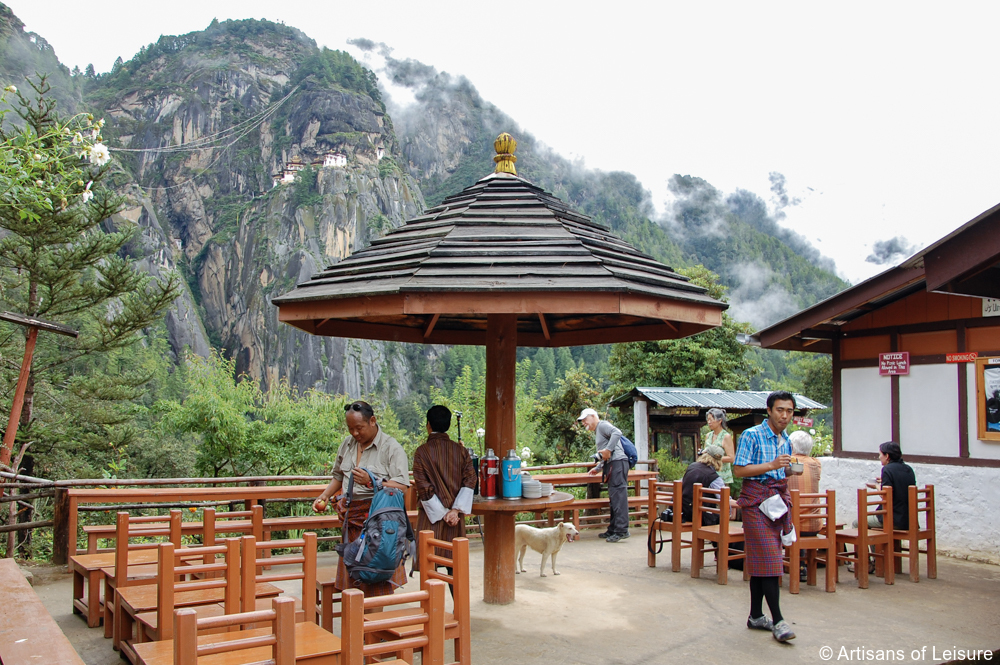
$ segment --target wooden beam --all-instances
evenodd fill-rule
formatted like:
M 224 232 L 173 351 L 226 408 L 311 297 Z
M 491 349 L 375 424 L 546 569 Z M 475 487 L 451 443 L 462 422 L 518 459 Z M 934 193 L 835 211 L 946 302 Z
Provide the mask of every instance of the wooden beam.
M 664 319 L 663 318 L 663 323 L 668 327 L 675 332 L 679 332 L 679 330 L 671 321 Z
M 11 411 L 0 451 L 0 464 L 10 466 L 12 453 L 24 401 L 28 379 L 30 374 L 32 359 L 36 343 L 39 328 L 35 326 L 29 326 L 27 335 L 22 363 L 13 399 Z
M 543 335 L 546 340 L 551 340 L 550 335 L 547 323 L 545 317 L 544 313 L 538 311 L 538 316 L 542 330 Z
M 822 341 L 828 341 L 818 338 L 810 339 L 803 340 L 802 345 L 804 347 L 808 347 Z
M 437 322 L 440 317 L 440 313 L 435 313 L 432 317 L 428 325 L 423 334 L 424 340 L 426 340 L 432 333 Z

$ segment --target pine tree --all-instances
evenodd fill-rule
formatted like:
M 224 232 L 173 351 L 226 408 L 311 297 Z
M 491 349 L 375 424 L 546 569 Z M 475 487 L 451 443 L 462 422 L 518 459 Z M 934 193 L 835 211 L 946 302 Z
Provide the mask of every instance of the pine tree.
M 112 167 L 110 154 L 99 138 L 103 120 L 95 121 L 91 115 L 78 115 L 66 120 L 58 115 L 44 75 L 28 82 L 34 93 L 32 100 L 11 86 L 3 94 L 15 97 L 13 111 L 23 123 L 0 124 L 0 281 L 0 307 L 24 315 L 68 325 L 80 331 L 78 339 L 40 332 L 18 428 L 18 442 L 41 438 L 58 442 L 57 432 L 45 432 L 45 426 L 34 427 L 35 402 L 41 381 L 45 396 L 58 401 L 60 391 L 72 391 L 86 383 L 90 394 L 106 393 L 114 400 L 143 381 L 132 372 L 124 369 L 100 378 L 78 374 L 89 358 L 135 345 L 141 331 L 159 321 L 179 293 L 179 277 L 172 275 L 161 281 L 139 271 L 122 250 L 138 230 L 132 223 L 114 216 L 125 200 L 100 185 Z M 23 350 L 24 329 L 5 323 L 0 329 L 3 378 L 8 387 L 16 378 Z M 99 413 L 66 413 L 56 405 L 62 423 L 100 417 Z M 34 467 L 31 457 L 25 457 L 25 471 Z

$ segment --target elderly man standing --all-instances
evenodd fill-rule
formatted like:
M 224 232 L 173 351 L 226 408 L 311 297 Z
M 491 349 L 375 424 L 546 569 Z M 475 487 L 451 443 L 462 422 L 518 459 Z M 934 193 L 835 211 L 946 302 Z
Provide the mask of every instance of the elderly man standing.
M 448 541 L 465 536 L 465 515 L 471 513 L 476 478 L 476 474 L 470 454 L 464 447 L 450 439 L 447 432 L 450 428 L 452 413 L 446 406 L 434 405 L 426 413 L 427 441 L 416 449 L 413 464 L 414 485 L 419 499 L 417 531 L 433 530 L 436 539 Z M 438 556 L 449 556 L 445 550 L 437 550 Z M 415 562 L 414 569 L 418 569 L 419 562 Z
M 360 536 L 374 495 L 371 478 L 363 469 L 367 469 L 382 480 L 384 486 L 405 490 L 408 486 L 408 466 L 406 454 L 401 445 L 379 427 L 372 407 L 365 401 L 357 401 L 345 406 L 345 419 L 349 434 L 340 445 L 332 473 L 333 479 L 312 505 L 315 512 L 325 512 L 328 500 L 342 489 L 345 477 L 350 474 L 354 482 L 352 499 L 348 508 L 342 494 L 335 506 L 347 531 L 347 542 L 351 542 Z M 395 587 L 405 584 L 406 578 L 403 564 L 398 567 L 391 580 L 373 584 L 364 584 L 350 579 L 342 560 L 338 559 L 338 568 L 334 587 L 340 591 L 351 588 L 360 588 L 366 597 L 392 594 Z
M 788 507 L 790 503 L 785 473 L 791 458 L 791 448 L 788 438 L 784 433 L 794 414 L 795 406 L 794 396 L 785 391 L 774 391 L 767 398 L 768 420 L 743 432 L 733 465 L 734 476 L 744 478 L 738 503 L 742 509 L 746 556 L 746 569 L 750 576 L 751 603 L 747 626 L 753 629 L 770 630 L 777 641 L 784 642 L 796 637 L 781 613 L 779 603 L 779 584 L 783 571 L 783 548 L 781 540 L 782 532 L 790 532 L 791 522 L 789 512 L 774 521 L 760 510 L 760 504 L 776 494 Z M 772 615 L 771 621 L 763 615 L 762 605 L 765 598 Z
M 604 478 L 608 485 L 608 494 L 610 505 L 610 518 L 608 530 L 598 535 L 609 543 L 616 543 L 629 537 L 627 481 L 628 473 L 628 458 L 621 444 L 622 432 L 609 422 L 601 420 L 593 408 L 584 408 L 577 420 L 588 430 L 594 432 L 597 454 L 601 459 L 589 473 L 595 475 L 604 471 Z

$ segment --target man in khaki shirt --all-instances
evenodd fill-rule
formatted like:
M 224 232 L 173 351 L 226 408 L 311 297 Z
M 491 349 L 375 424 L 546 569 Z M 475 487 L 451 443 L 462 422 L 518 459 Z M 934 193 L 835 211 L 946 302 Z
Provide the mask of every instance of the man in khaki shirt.
M 387 487 L 394 487 L 405 491 L 409 486 L 407 457 L 401 445 L 378 426 L 372 407 L 367 402 L 357 401 L 345 406 L 347 427 L 350 434 L 340 445 L 332 473 L 333 479 L 312 505 L 315 512 L 325 512 L 329 499 L 340 492 L 349 473 L 354 479 L 353 493 L 349 509 L 342 494 L 336 508 L 347 530 L 347 541 L 352 541 L 359 537 L 374 494 L 371 478 L 363 469 L 370 471 Z M 401 565 L 392 581 L 367 585 L 350 581 L 342 562 L 338 560 L 338 572 L 335 587 L 340 590 L 353 587 L 362 589 L 366 596 L 386 595 L 393 593 L 393 584 L 399 586 L 405 583 L 405 574 Z

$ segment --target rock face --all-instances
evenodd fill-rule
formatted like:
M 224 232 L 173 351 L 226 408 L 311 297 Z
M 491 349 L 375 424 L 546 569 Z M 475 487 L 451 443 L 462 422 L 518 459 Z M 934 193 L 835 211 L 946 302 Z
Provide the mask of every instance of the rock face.
M 345 54 L 320 49 L 298 30 L 266 22 L 240 21 L 213 24 L 205 31 L 177 37 L 165 37 L 107 75 L 96 78 L 85 91 L 85 102 L 105 110 L 107 142 L 138 185 L 130 190 L 136 205 L 122 213 L 140 225 L 142 264 L 153 274 L 176 268 L 185 275 L 191 292 L 182 296 L 166 321 L 172 347 L 178 354 L 186 347 L 203 356 L 214 345 L 238 359 L 237 369 L 270 384 L 286 379 L 292 386 L 360 396 L 373 389 L 385 367 L 404 377 L 407 367 L 378 343 L 314 337 L 280 323 L 270 299 L 329 263 L 336 262 L 423 209 L 423 199 L 414 180 L 395 166 L 400 157 L 396 136 L 370 74 Z M 302 166 L 292 181 L 280 182 L 288 165 Z M 333 152 L 341 155 L 341 165 L 324 165 L 324 158 Z

